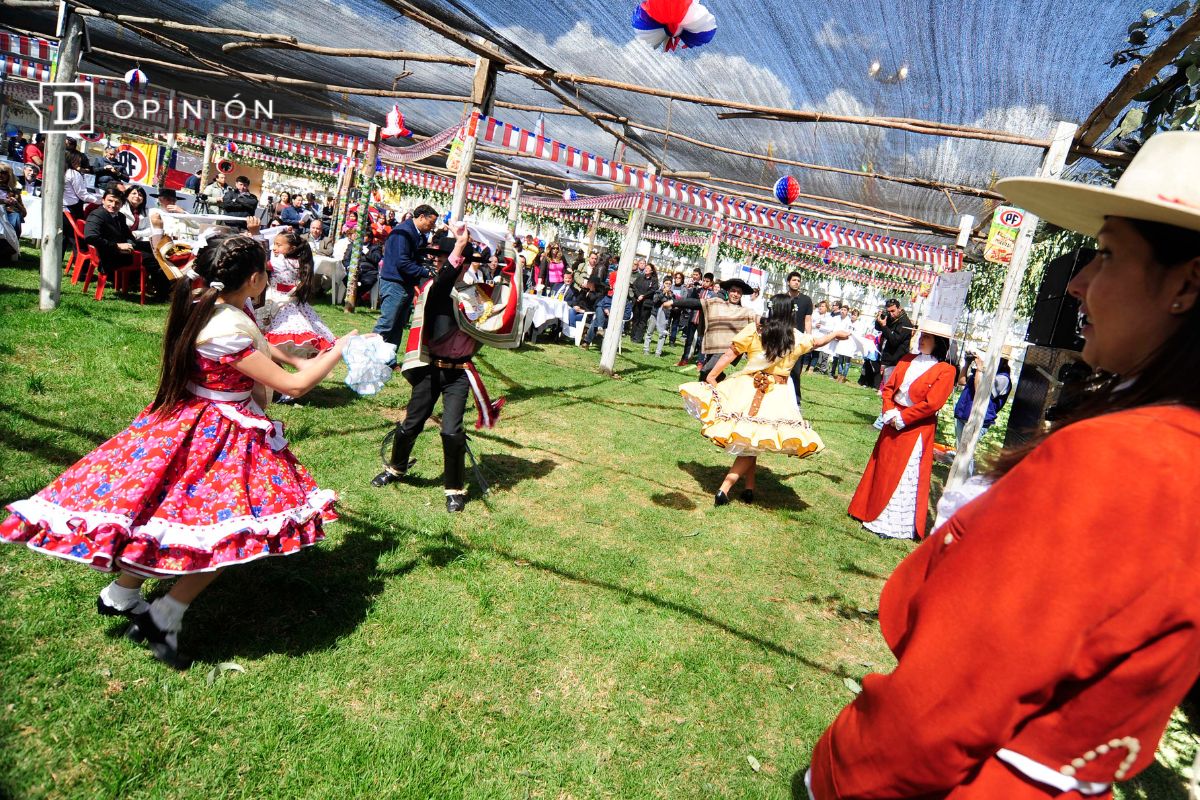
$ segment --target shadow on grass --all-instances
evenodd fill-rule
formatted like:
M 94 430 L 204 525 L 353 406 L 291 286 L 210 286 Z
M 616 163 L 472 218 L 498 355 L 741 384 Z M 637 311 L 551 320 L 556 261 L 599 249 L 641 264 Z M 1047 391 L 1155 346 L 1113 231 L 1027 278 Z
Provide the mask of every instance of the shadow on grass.
M 612 592 L 630 600 L 640 601 L 690 618 L 775 654 L 794 660 L 808 667 L 828 674 L 842 676 L 840 671 L 806 657 L 784 646 L 763 638 L 718 619 L 705 612 L 659 596 L 579 574 L 539 560 L 518 555 L 494 545 L 474 545 L 451 533 L 446 539 L 460 551 L 476 550 L 500 557 L 511 562 L 520 562 L 521 566 L 534 568 L 567 581 Z
M 887 576 L 881 575 L 875 572 L 866 569 L 853 562 L 844 562 L 839 568 L 842 572 L 868 578 L 880 580 L 886 580 Z
M 332 547 L 325 543 L 284 559 L 269 559 L 235 569 L 220 579 L 196 601 L 184 629 L 182 648 L 200 662 L 211 662 L 240 659 L 255 659 L 274 653 L 295 656 L 336 647 L 339 640 L 353 633 L 366 617 L 375 600 L 390 579 L 404 577 L 424 561 L 437 568 L 449 562 L 425 553 L 396 567 L 380 569 L 379 562 L 415 532 L 405 527 L 378 525 L 369 519 L 343 512 L 339 521 L 349 529 L 341 543 Z M 154 592 L 156 596 L 165 591 L 165 585 Z
M 784 483 L 773 470 L 759 462 L 756 469 L 755 504 L 767 507 L 777 507 L 802 511 L 806 510 L 811 506 L 801 498 L 793 488 Z M 692 476 L 706 494 L 715 495 L 728 471 L 727 467 L 716 465 L 707 465 L 692 461 L 688 462 L 680 461 L 678 467 Z M 733 488 L 740 492 L 741 483 Z
M 53 420 L 35 415 L 10 404 L 4 403 L 0 405 L 0 413 L 13 415 L 35 425 L 43 427 L 50 431 L 61 433 L 66 432 L 88 440 L 97 445 L 102 444 L 118 432 L 116 430 L 109 434 L 89 429 L 68 425 L 62 420 Z M 8 441 L 9 433 L 5 431 L 5 440 Z M 81 453 L 75 456 L 76 460 L 84 454 Z
M 347 387 L 332 388 L 319 385 L 297 400 L 297 407 L 310 406 L 314 408 L 338 408 L 346 406 L 352 403 L 357 399 L 357 395 Z
M 651 499 L 654 504 L 662 507 L 677 510 L 695 510 L 697 506 L 695 502 L 686 495 L 680 492 L 652 494 Z

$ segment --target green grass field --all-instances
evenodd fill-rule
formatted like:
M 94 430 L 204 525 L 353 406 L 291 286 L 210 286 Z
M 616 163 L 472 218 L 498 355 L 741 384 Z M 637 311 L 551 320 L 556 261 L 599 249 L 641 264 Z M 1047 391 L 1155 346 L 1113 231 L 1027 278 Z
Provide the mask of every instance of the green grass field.
M 94 599 L 106 576 L 8 545 L 0 553 L 0 798 L 601 798 L 790 797 L 793 774 L 864 674 L 892 666 L 874 618 L 880 586 L 911 545 L 876 540 L 844 512 L 875 438 L 876 394 L 815 376 L 805 380 L 805 411 L 829 449 L 805 461 L 763 458 L 756 504 L 713 509 L 711 498 L 730 459 L 702 441 L 675 388 L 696 373 L 672 368 L 680 347 L 658 360 L 627 348 L 616 381 L 597 374 L 598 355 L 562 345 L 541 344 L 514 351 L 484 350 L 477 362 L 493 393 L 510 399 L 498 428 L 472 437 L 493 492 L 485 501 L 473 488 L 469 513 L 451 518 L 443 509 L 440 442 L 433 430 L 417 444 L 415 476 L 405 485 L 373 490 L 380 441 L 407 401 L 407 383 L 397 378 L 375 398 L 356 398 L 341 382 L 342 368 L 297 406 L 276 406 L 296 455 L 343 501 L 325 542 L 296 556 L 230 569 L 191 607 L 181 644 L 199 660 L 188 673 L 175 673 L 121 637 L 122 625 L 95 615 Z M 37 274 L 29 253 L 20 268 L 0 269 L 0 501 L 29 496 L 130 421 L 154 394 L 165 309 L 109 295 L 99 303 L 67 284 L 57 313 L 37 312 Z M 1182 780 L 1165 767 L 1125 791 L 1125 797 L 1183 798 Z M 317 306 L 336 332 L 370 329 L 374 316 Z M 1176 749 L 1168 764 L 1191 758 L 1195 741 L 1180 727 Z

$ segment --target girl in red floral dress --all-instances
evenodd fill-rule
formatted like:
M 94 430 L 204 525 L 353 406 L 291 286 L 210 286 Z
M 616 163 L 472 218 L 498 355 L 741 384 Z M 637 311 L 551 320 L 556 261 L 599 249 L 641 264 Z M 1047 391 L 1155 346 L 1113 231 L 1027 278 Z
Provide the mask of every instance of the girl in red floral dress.
M 120 576 L 101 592 L 96 604 L 100 614 L 132 618 L 128 638 L 147 644 L 158 659 L 182 669 L 191 662 L 178 654 L 177 637 L 187 607 L 225 567 L 269 556 L 288 555 L 323 539 L 322 522 L 333 520 L 334 492 L 320 489 L 287 448 L 280 425 L 262 413 L 274 390 L 298 397 L 317 385 L 336 366 L 348 335 L 311 361 L 287 355 L 268 344 L 247 308 L 247 300 L 262 293 L 267 284 L 264 247 L 246 234 L 213 237 L 199 252 L 189 276 L 176 281 L 164 339 L 164 356 L 157 396 L 130 427 L 91 452 L 35 496 L 8 505 L 11 516 L 0 525 L 0 538 Z M 139 594 L 144 579 L 179 578 L 168 593 L 148 605 Z M 296 367 L 296 372 L 285 371 L 276 361 Z

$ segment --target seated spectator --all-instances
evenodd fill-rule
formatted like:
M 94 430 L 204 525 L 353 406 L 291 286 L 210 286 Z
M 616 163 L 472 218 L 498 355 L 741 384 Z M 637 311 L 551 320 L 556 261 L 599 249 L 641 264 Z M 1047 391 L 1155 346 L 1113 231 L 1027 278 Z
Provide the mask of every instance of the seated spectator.
M 19 239 L 26 210 L 21 197 L 21 190 L 17 183 L 10 165 L 4 162 L 0 162 L 0 215 L 13 230 L 18 240 Z M 14 261 L 19 254 L 19 245 L 14 247 L 6 235 L 0 235 L 0 264 L 9 261 Z
M 310 192 L 306 196 L 303 206 L 303 210 L 310 216 L 308 223 L 313 219 L 318 219 L 321 217 L 322 209 L 321 205 L 317 200 L 314 194 Z
M 65 152 L 69 155 L 76 152 L 80 157 L 80 165 L 78 168 L 81 174 L 93 174 L 94 172 L 91 161 L 86 154 L 78 149 L 78 144 L 77 140 L 71 137 L 65 137 Z
M 130 176 L 121 163 L 117 160 L 118 150 L 116 146 L 110 145 L 105 148 L 103 155 L 96 158 L 92 168 L 96 176 L 96 190 L 102 192 L 114 183 L 120 188 L 130 181 Z
M 24 149 L 24 163 L 32 165 L 35 170 L 35 177 L 40 179 L 44 160 L 44 150 L 45 134 L 39 133 L 35 135 L 33 142 L 26 145 Z
M 358 216 L 357 211 L 348 211 L 342 230 L 344 235 L 347 235 L 351 233 L 357 228 Z
M 149 267 L 153 257 L 149 242 L 136 240 L 121 209 L 125 201 L 125 194 L 115 188 L 109 188 L 104 193 L 101 204 L 88 215 L 84 235 L 84 245 L 95 247 L 100 258 L 100 271 L 111 276 L 118 268 L 129 264 L 135 251 L 143 253 L 143 264 Z M 160 270 L 146 268 L 156 294 L 163 294 L 169 289 L 169 280 Z
M 141 185 L 134 185 L 125 192 L 125 204 L 120 208 L 121 214 L 125 217 L 128 228 L 135 239 L 142 239 L 149 240 L 151 233 L 151 226 L 147 202 L 146 190 Z
M 334 236 L 326 234 L 324 223 L 319 219 L 314 219 L 309 225 L 307 239 L 314 256 L 322 256 L 331 257 L 336 242 Z
M 257 196 L 249 191 L 251 181 L 245 176 L 238 176 L 235 181 L 235 188 L 227 189 L 223 197 L 222 206 L 223 211 L 227 215 L 244 219 L 254 215 L 259 202 Z M 244 223 L 230 222 L 231 227 L 243 227 Z
M 66 153 L 63 199 L 63 209 L 70 212 L 75 220 L 84 218 L 85 204 L 101 203 L 101 195 L 90 190 L 80 171 L 83 157 L 78 151 Z M 123 195 L 118 189 L 117 194 L 121 196 L 123 203 Z
M 301 196 L 297 194 L 291 198 L 290 204 L 286 206 L 281 205 L 278 214 L 279 219 L 286 225 L 291 226 L 295 232 L 300 233 L 305 225 L 311 218 L 308 212 L 303 208 Z
M 32 164 L 24 164 L 20 178 L 21 188 L 32 196 L 40 196 L 41 192 L 41 181 L 38 175 L 38 169 Z
M 368 227 L 364 232 L 364 240 L 358 264 L 358 271 L 356 277 L 357 292 L 356 297 L 356 305 L 367 304 L 371 291 L 379 279 L 379 273 L 384 255 L 382 239 L 374 234 Z M 348 280 L 351 255 L 351 248 L 347 248 L 346 253 L 343 257 L 343 264 L 345 271 L 343 282 Z

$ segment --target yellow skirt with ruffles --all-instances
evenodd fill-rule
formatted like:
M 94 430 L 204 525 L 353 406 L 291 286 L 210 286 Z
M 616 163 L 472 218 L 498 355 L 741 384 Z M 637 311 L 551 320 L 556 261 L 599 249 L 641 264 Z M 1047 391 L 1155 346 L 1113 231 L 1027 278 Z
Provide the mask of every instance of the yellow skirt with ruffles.
M 687 411 L 701 422 L 701 435 L 735 456 L 777 453 L 799 457 L 810 456 L 825 449 L 821 438 L 801 416 L 791 384 L 759 380 L 759 385 L 766 385 L 757 409 L 752 417 L 750 413 L 757 393 L 755 374 L 743 372 L 732 376 L 715 387 L 703 382 L 688 382 L 679 387 Z

